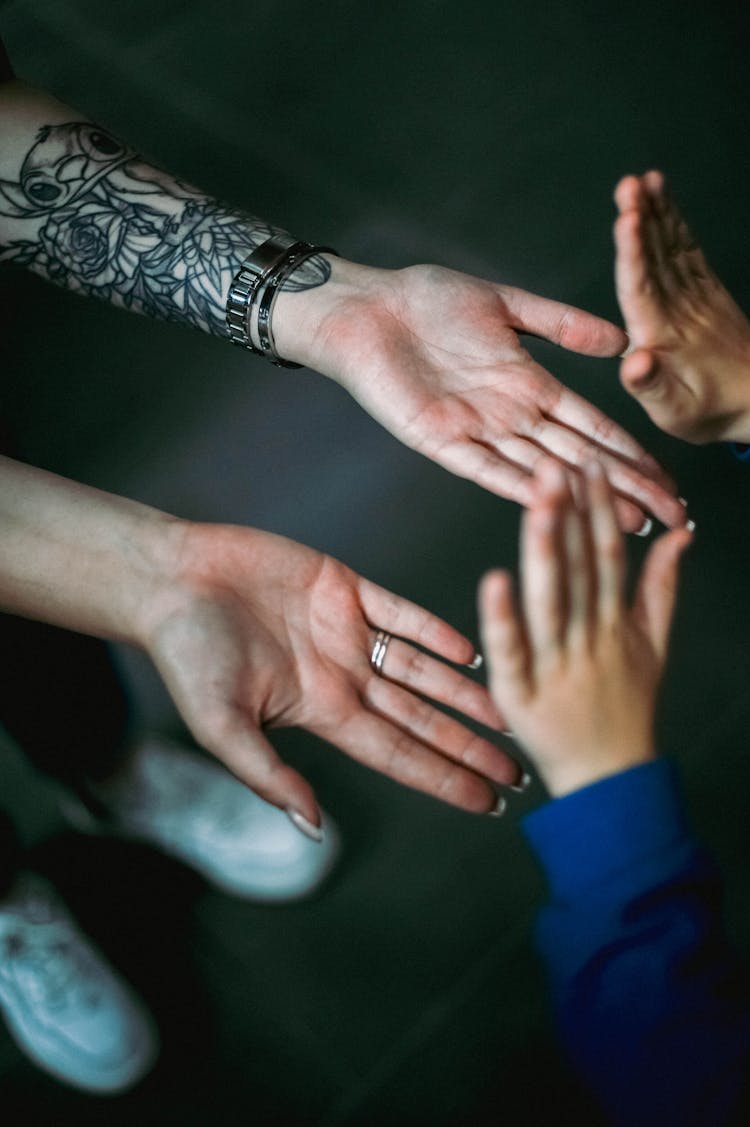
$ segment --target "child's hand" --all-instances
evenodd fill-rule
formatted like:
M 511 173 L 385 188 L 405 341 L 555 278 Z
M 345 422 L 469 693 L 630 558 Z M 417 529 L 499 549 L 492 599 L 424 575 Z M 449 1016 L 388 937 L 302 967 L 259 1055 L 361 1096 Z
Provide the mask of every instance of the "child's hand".
M 750 323 L 708 265 L 665 187 L 663 175 L 653 170 L 640 177 L 626 176 L 618 185 L 614 196 L 620 213 L 615 225 L 617 294 L 630 338 L 630 348 L 621 365 L 621 380 L 626 390 L 640 402 L 655 424 L 668 433 L 696 444 L 717 441 L 750 441 Z
M 484 578 L 479 595 L 484 650 L 488 664 L 490 689 L 498 708 L 539 771 L 551 794 L 559 796 L 653 757 L 653 718 L 656 694 L 666 656 L 680 554 L 692 539 L 688 526 L 667 533 L 654 543 L 644 564 L 632 609 L 625 601 L 625 563 L 623 541 L 615 515 L 612 490 L 598 462 L 585 466 L 583 507 L 576 507 L 565 472 L 551 460 L 543 461 L 538 472 L 536 498 L 524 517 L 521 554 L 522 610 L 517 607 L 508 573 L 493 571 Z

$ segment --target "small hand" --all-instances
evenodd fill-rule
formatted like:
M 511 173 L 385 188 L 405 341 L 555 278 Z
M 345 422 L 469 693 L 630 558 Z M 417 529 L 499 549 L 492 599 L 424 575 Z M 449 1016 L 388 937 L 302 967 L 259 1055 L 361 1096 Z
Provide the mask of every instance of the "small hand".
M 639 401 L 656 425 L 668 433 L 695 443 L 725 440 L 750 441 L 750 323 L 708 265 L 677 208 L 667 192 L 662 174 L 651 170 L 642 177 L 626 176 L 618 185 L 614 196 L 620 213 L 615 225 L 617 294 L 631 340 L 631 350 L 622 362 L 621 377 L 625 389 Z
M 576 507 L 564 471 L 548 460 L 540 467 L 537 492 L 529 511 L 524 515 L 521 553 L 522 607 L 516 605 L 508 573 L 492 571 L 482 582 L 480 604 L 483 640 L 492 696 L 516 736 L 538 768 L 550 792 L 557 797 L 652 757 L 655 696 L 664 664 L 676 588 L 679 554 L 690 543 L 691 531 L 686 527 L 663 534 L 652 546 L 643 567 L 632 609 L 626 604 L 624 546 L 615 516 L 612 491 L 598 462 L 585 467 L 587 510 Z
M 616 356 L 628 343 L 621 329 L 591 314 L 525 292 L 433 266 L 417 266 L 398 271 L 375 270 L 333 260 L 331 281 L 306 295 L 281 295 L 279 311 L 288 324 L 294 320 L 293 301 L 330 304 L 314 329 L 307 329 L 311 344 L 293 356 L 340 381 L 368 411 L 405 444 L 493 492 L 526 505 L 531 500 L 533 468 L 545 453 L 574 468 L 593 456 L 601 458 L 618 494 L 618 516 L 625 530 L 639 529 L 646 513 L 652 513 L 669 526 L 684 523 L 684 513 L 665 474 L 639 444 L 598 409 L 563 386 L 531 357 L 519 341 L 519 333 L 533 334 L 589 356 Z M 296 342 L 288 337 L 286 346 L 294 352 Z
M 146 647 L 195 738 L 245 782 L 273 804 L 296 809 L 317 826 L 319 811 L 310 784 L 282 762 L 262 732 L 265 727 L 299 726 L 329 741 L 361 762 L 393 778 L 472 812 L 490 812 L 497 800 L 493 784 L 514 785 L 522 772 L 509 756 L 422 698 L 438 701 L 489 727 L 502 728 L 502 720 L 484 688 L 444 662 L 468 664 L 474 656 L 473 644 L 437 617 L 360 577 L 336 560 L 276 535 L 232 526 L 188 525 L 178 575 L 158 597 L 144 632 Z M 392 634 L 380 677 L 371 667 L 370 658 L 378 628 Z

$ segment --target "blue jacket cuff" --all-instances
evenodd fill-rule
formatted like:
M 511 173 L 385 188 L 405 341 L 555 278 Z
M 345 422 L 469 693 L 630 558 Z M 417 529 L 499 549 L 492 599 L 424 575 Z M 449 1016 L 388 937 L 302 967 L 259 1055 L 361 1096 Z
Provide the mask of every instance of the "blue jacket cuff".
M 682 805 L 675 768 L 667 760 L 658 759 L 603 779 L 567 796 L 549 802 L 523 819 L 521 828 L 544 869 L 555 898 L 569 899 L 653 858 L 674 856 L 675 847 L 686 845 L 691 839 Z

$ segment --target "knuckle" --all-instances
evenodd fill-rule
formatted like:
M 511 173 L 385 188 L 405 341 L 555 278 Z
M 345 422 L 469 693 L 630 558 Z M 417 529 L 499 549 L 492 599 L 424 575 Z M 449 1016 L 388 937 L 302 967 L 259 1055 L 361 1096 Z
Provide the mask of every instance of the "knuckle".
M 482 739 L 470 733 L 458 757 L 459 762 L 467 768 L 475 770 L 482 770 L 487 757 L 488 746 Z
M 411 753 L 413 745 L 412 738 L 403 731 L 394 736 L 384 752 L 384 760 L 381 768 L 385 774 L 397 779 L 402 779 L 414 773 L 408 768 L 413 767 Z
M 414 680 L 418 680 L 421 674 L 425 671 L 426 659 L 423 652 L 409 646 L 401 655 L 401 669 L 400 674 L 403 680 L 407 681 Z
M 441 768 L 440 773 L 433 790 L 435 797 L 456 806 L 472 809 L 476 801 L 476 787 L 474 778 L 466 772 L 450 764 L 445 763 Z
M 556 337 L 562 344 L 566 339 L 571 331 L 575 316 L 575 311 L 569 307 L 565 307 L 559 314 L 556 323 Z

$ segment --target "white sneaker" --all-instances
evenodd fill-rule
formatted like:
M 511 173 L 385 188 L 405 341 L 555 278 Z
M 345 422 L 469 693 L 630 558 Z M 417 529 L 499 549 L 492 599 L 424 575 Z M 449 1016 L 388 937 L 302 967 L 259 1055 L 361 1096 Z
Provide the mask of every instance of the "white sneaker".
M 100 1094 L 116 1094 L 131 1088 L 150 1071 L 158 1054 L 158 1040 L 154 1023 L 138 998 L 79 929 L 51 885 L 36 874 L 24 873 L 18 878 L 9 895 L 0 902 L 0 1011 L 16 1043 L 38 1066 L 76 1088 Z
M 87 832 L 112 833 L 148 842 L 196 870 L 215 886 L 234 896 L 261 902 L 288 902 L 310 895 L 330 872 L 338 853 L 338 834 L 331 820 L 324 817 L 322 842 L 316 842 L 303 835 L 284 812 L 262 800 L 218 763 L 178 745 L 152 738 L 140 744 L 120 779 L 95 791 L 106 807 L 109 817 L 99 820 L 75 800 L 66 795 L 61 804 L 71 822 Z

